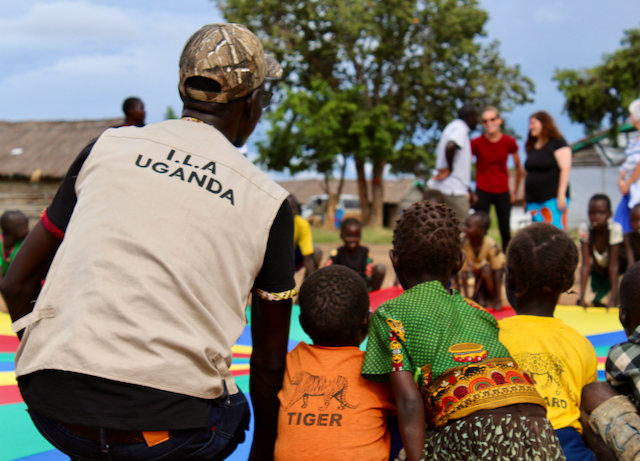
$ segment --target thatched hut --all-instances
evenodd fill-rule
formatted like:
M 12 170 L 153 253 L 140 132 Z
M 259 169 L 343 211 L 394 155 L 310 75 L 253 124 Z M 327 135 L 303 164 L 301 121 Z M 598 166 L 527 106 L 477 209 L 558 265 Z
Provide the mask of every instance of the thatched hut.
M 73 160 L 88 143 L 97 137 L 106 129 L 121 123 L 120 119 L 71 121 L 32 121 L 12 122 L 0 121 L 0 212 L 9 209 L 19 209 L 26 213 L 32 221 L 38 218 L 40 212 L 51 200 L 59 184 Z

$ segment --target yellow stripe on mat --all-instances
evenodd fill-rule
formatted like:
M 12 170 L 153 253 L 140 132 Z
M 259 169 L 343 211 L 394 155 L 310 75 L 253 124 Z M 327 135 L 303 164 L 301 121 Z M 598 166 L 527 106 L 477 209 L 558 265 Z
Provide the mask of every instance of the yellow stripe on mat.
M 623 329 L 619 321 L 619 317 L 618 308 L 597 308 L 591 307 L 585 309 L 579 306 L 557 306 L 555 313 L 555 317 L 559 318 L 585 336 L 619 331 Z
M 7 372 L 0 372 L 0 386 L 14 385 L 18 384 L 17 383 L 15 376 L 15 372 L 11 371 Z
M 251 354 L 252 352 L 252 346 L 242 345 L 237 345 L 237 344 L 232 346 L 232 352 L 235 353 Z
M 12 336 L 16 334 L 11 330 L 11 319 L 8 313 L 0 312 L 0 335 Z
M 232 364 L 230 368 L 231 371 L 235 371 L 248 370 L 250 369 L 250 365 L 248 364 Z

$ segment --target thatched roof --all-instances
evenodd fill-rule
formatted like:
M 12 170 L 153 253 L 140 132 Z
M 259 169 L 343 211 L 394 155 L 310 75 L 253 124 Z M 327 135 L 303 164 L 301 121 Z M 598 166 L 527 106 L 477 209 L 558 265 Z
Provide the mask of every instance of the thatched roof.
M 325 193 L 324 188 L 324 181 L 321 179 L 310 179 L 306 180 L 280 181 L 278 183 L 289 192 L 294 195 L 300 203 L 306 203 L 311 196 Z M 384 197 L 383 199 L 385 203 L 399 203 L 415 180 L 416 179 L 399 179 L 395 180 L 384 180 Z M 358 194 L 357 184 L 357 180 L 345 180 L 342 194 Z M 331 191 L 337 190 L 337 181 L 332 180 L 330 184 Z
M 106 129 L 121 123 L 121 119 L 70 121 L 36 121 L 8 122 L 0 121 L 0 177 L 30 177 L 39 169 L 41 178 L 62 178 L 73 160 L 88 143 L 97 137 Z

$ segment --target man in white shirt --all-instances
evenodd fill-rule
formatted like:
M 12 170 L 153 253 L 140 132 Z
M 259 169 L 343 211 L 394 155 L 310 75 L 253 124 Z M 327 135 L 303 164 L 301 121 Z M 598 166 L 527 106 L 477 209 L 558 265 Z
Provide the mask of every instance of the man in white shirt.
M 461 222 L 468 216 L 469 208 L 469 189 L 471 177 L 471 147 L 469 134 L 477 127 L 479 112 L 474 106 L 467 104 L 458 111 L 458 118 L 449 123 L 444 129 L 436 150 L 436 168 L 433 175 L 427 183 L 427 188 L 439 190 L 443 195 L 446 204 L 455 210 Z

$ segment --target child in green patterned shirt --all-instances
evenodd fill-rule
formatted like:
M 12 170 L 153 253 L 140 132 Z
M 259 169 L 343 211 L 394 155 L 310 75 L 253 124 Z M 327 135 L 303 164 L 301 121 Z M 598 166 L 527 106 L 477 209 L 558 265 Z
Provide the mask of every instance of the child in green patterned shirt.
M 564 459 L 559 443 L 545 414 L 544 402 L 535 389 L 531 377 L 518 367 L 498 339 L 498 327 L 495 318 L 475 303 L 448 289 L 449 277 L 461 267 L 462 259 L 459 223 L 454 211 L 445 205 L 423 201 L 414 204 L 403 212 L 395 229 L 390 257 L 398 279 L 405 290 L 403 294 L 379 307 L 372 317 L 362 373 L 366 379 L 390 381 L 397 406 L 400 431 L 408 460 L 429 459 Z

